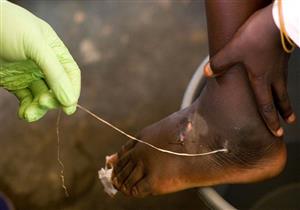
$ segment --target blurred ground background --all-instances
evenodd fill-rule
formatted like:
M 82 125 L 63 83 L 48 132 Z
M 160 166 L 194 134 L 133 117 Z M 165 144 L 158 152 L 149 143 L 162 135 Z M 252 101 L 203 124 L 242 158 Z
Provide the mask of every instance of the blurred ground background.
M 112 122 L 129 133 L 133 133 L 179 109 L 182 97 L 189 80 L 199 64 L 207 54 L 207 42 L 204 7 L 203 1 L 175 0 L 143 0 L 106 1 L 90 0 L 83 1 L 25 0 L 16 2 L 45 20 L 51 25 L 66 44 L 82 70 L 82 90 L 80 103 Z M 97 176 L 97 171 L 104 166 L 105 156 L 117 151 L 126 140 L 114 131 L 96 121 L 81 111 L 70 117 L 64 117 L 62 123 L 62 156 L 65 166 L 66 183 L 72 196 L 66 199 L 62 190 L 59 174 L 60 169 L 56 160 L 57 149 L 55 131 L 56 110 L 50 113 L 38 123 L 29 124 L 17 119 L 17 100 L 11 95 L 0 89 L 0 119 L 1 123 L 0 132 L 0 191 L 5 191 L 14 202 L 18 210 L 56 210 L 60 209 L 71 210 L 185 210 L 207 209 L 199 199 L 195 189 L 164 196 L 141 199 L 133 199 L 119 195 L 113 200 L 105 194 Z

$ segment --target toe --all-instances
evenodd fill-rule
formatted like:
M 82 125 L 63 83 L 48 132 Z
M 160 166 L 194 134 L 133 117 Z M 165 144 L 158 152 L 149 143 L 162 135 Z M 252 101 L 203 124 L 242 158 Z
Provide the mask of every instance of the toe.
M 120 158 L 124 155 L 135 146 L 137 142 L 132 140 L 129 141 L 125 144 L 123 145 L 121 149 L 118 153 L 118 157 L 120 157 Z
M 139 198 L 144 197 L 150 195 L 151 191 L 151 187 L 149 178 L 147 177 L 145 177 L 137 183 L 132 189 L 131 192 L 132 196 L 137 197 L 141 197 Z
M 142 165 L 143 164 L 138 163 L 132 171 L 126 180 L 125 180 L 123 185 L 125 190 L 127 191 L 123 193 L 130 194 L 132 194 L 132 191 L 131 193 L 133 186 L 134 186 L 143 178 L 144 172 Z
M 131 157 L 131 153 L 127 153 L 127 154 L 121 157 L 118 157 L 118 159 L 115 163 L 114 166 L 113 175 L 115 175 L 119 173 L 127 164 L 130 161 Z
M 135 166 L 135 164 L 131 161 L 129 161 L 125 167 L 118 173 L 116 175 L 114 179 L 113 177 L 113 183 L 115 186 L 119 191 L 124 191 L 125 193 L 126 189 L 125 186 L 123 184 L 127 178 L 128 178 Z
M 109 167 L 114 167 L 112 166 L 116 165 L 117 161 L 118 161 L 118 157 L 116 153 L 112 155 L 106 157 L 106 165 L 111 166 Z

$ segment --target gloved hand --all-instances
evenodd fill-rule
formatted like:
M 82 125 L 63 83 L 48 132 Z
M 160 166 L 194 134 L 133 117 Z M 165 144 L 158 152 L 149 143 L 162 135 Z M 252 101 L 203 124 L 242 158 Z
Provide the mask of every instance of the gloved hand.
M 20 101 L 19 117 L 31 122 L 40 119 L 50 109 L 57 108 L 61 106 L 66 114 L 73 114 L 76 110 L 76 106 L 80 93 L 80 70 L 67 49 L 50 25 L 23 8 L 4 0 L 0 0 L 0 19 L 1 23 L 0 38 L 0 86 L 5 88 L 15 94 Z

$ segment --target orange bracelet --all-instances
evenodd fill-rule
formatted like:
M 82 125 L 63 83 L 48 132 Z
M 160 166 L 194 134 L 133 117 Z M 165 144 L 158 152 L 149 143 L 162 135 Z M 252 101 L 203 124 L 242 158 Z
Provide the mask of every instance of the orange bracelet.
M 284 23 L 282 8 L 282 0 L 278 0 L 278 11 L 279 17 L 280 31 L 281 41 L 283 48 L 287 53 L 292 53 L 296 46 L 294 43 L 289 37 L 286 31 Z M 285 39 L 291 46 L 291 48 L 289 49 L 286 44 Z

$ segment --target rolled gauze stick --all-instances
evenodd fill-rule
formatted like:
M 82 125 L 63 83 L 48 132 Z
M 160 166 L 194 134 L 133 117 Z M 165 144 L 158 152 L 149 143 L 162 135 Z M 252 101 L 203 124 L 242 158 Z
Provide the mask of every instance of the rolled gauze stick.
M 113 166 L 110 164 L 110 160 L 112 156 L 106 156 L 106 164 L 105 168 L 101 168 L 98 172 L 99 178 L 104 188 L 104 190 L 109 196 L 113 197 L 118 191 L 113 185 L 111 179 L 113 170 Z

